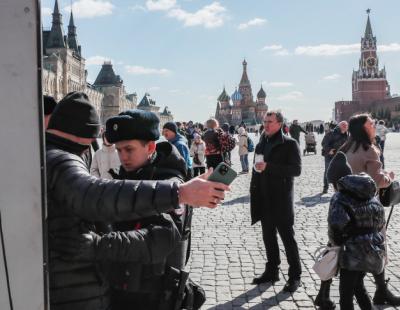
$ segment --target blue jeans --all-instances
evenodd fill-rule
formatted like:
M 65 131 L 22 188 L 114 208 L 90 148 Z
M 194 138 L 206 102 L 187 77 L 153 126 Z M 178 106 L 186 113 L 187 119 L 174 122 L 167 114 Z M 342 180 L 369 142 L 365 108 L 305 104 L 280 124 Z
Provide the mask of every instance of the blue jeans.
M 242 171 L 247 171 L 249 170 L 248 155 L 249 154 L 244 154 L 246 155 L 240 155 L 240 160 L 242 168 Z

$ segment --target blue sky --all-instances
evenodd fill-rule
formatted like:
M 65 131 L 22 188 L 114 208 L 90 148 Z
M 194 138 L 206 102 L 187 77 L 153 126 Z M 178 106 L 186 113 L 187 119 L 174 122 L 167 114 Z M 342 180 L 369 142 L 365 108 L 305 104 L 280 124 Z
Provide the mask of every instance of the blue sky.
M 267 0 L 76 0 L 72 1 L 79 42 L 82 46 L 82 52 L 88 63 L 89 80 L 94 81 L 104 59 L 111 59 L 115 70 L 123 79 L 128 92 L 137 92 L 139 99 L 148 91 L 160 107 L 168 106 L 178 120 L 204 121 L 215 112 L 217 98 L 225 84 L 228 93 L 232 94 L 241 78 L 243 57 L 248 61 L 248 73 L 255 97 L 262 83 L 267 95 L 267 103 L 270 109 L 281 109 L 289 119 L 297 118 L 301 121 L 331 118 L 334 100 L 351 99 L 351 71 L 357 68 L 360 55 L 359 44 L 365 29 L 367 16 L 365 9 L 371 8 L 371 20 L 374 33 L 377 37 L 380 66 L 386 65 L 387 75 L 393 93 L 400 93 L 400 40 L 398 32 L 398 15 L 400 4 L 398 0 L 371 1 L 367 0 L 309 0 L 305 1 L 289 0 L 274 1 Z M 55 0 L 42 0 L 43 25 L 46 29 L 51 26 L 51 14 Z M 59 0 L 65 31 L 68 24 L 70 1 Z

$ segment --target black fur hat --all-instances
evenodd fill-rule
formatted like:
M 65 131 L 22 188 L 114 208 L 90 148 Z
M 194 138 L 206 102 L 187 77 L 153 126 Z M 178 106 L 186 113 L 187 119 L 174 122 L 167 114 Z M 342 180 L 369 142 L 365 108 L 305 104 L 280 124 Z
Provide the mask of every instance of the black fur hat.
M 114 117 L 109 118 L 106 123 L 106 138 L 110 143 L 114 143 L 125 140 L 137 140 L 154 141 L 158 140 L 160 135 L 159 126 L 159 119 L 155 113 L 141 110 L 127 110 Z

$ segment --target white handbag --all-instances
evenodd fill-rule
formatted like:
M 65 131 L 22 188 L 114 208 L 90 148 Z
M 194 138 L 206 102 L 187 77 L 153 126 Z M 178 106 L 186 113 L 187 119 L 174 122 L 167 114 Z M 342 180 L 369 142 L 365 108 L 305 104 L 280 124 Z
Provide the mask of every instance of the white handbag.
M 339 253 L 341 248 L 340 246 L 324 246 L 317 249 L 314 254 L 314 258 L 315 262 L 313 266 L 313 270 L 315 271 L 322 281 L 325 281 L 333 278 L 337 274 L 338 268 Z

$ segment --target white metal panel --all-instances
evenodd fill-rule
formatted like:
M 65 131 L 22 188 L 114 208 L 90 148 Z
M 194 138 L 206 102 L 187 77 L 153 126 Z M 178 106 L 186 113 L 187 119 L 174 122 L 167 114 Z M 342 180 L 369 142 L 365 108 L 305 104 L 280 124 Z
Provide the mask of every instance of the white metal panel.
M 43 254 L 42 210 L 44 203 L 44 188 L 42 175 L 43 155 L 41 120 L 42 109 L 39 100 L 41 96 L 41 81 L 39 69 L 41 65 L 40 44 L 40 31 L 39 3 L 35 0 L 0 0 L 0 155 L 0 209 L 2 220 L 4 243 L 4 248 L 0 245 L 0 309 L 11 309 L 8 295 L 7 282 L 5 276 L 5 263 L 2 250 L 4 250 L 9 277 L 9 286 L 14 310 L 39 310 L 46 309 L 44 287 Z

